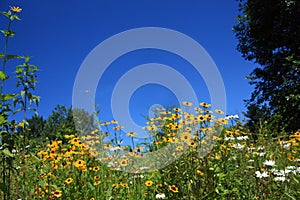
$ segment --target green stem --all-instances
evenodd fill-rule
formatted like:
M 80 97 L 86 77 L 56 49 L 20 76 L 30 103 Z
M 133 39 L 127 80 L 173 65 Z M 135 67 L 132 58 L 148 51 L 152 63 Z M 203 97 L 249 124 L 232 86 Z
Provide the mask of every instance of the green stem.
M 8 42 L 9 36 L 6 35 L 5 38 L 5 43 L 3 55 L 4 56 L 3 59 L 2 71 L 5 72 L 5 68 L 7 61 L 7 52 Z M 2 93 L 4 82 L 5 81 L 1 79 L 0 92 L 0 96 L 2 100 Z M 11 30 L 10 29 L 12 21 L 11 19 L 8 24 L 8 26 L 7 30 Z

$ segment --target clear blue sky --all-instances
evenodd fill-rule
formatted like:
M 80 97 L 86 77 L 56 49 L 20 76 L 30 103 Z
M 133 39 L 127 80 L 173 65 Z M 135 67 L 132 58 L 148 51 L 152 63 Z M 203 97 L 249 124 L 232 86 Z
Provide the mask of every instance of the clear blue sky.
M 23 10 L 19 15 L 22 21 L 14 23 L 12 29 L 16 32 L 16 36 L 9 42 L 9 54 L 33 55 L 32 62 L 39 67 L 38 78 L 39 82 L 35 93 L 41 97 L 41 102 L 38 110 L 41 115 L 48 116 L 57 104 L 72 106 L 72 92 L 76 74 L 82 63 L 91 50 L 104 40 L 116 34 L 130 29 L 144 27 L 161 27 L 176 30 L 194 39 L 205 48 L 216 64 L 221 74 L 225 86 L 227 99 L 227 114 L 239 114 L 245 110 L 243 99 L 249 99 L 252 88 L 244 78 L 254 69 L 254 64 L 244 60 L 236 49 L 237 41 L 232 30 L 237 14 L 238 6 L 235 0 L 228 1 L 218 0 L 205 1 L 197 0 L 182 1 L 176 0 L 129 0 L 125 1 L 107 0 L 72 0 L 2 0 L 0 6 L 0 10 L 8 10 L 10 5 L 20 6 Z M 193 72 L 185 61 L 171 54 L 162 51 L 150 50 L 148 51 L 137 51 L 121 57 L 112 64 L 101 81 L 104 81 L 103 87 L 97 91 L 96 103 L 100 104 L 100 108 L 107 119 L 111 117 L 109 101 L 113 86 L 123 73 L 135 66 L 151 62 L 160 63 L 173 67 L 188 77 L 196 91 L 200 101 L 210 101 L 205 85 L 201 77 L 195 77 Z M 156 85 L 146 85 L 135 92 L 131 99 L 130 106 L 132 116 L 135 120 L 146 112 L 147 106 L 157 103 L 173 104 L 175 102 L 170 91 Z M 0 17 L 1 29 L 5 23 L 6 18 Z M 6 89 L 11 89 L 15 85 L 8 85 Z M 3 36 L 0 41 L 3 47 Z

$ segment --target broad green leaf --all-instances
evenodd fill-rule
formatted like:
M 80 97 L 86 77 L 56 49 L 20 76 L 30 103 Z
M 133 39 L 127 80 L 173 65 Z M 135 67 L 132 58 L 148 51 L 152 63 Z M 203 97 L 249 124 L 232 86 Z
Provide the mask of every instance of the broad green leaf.
M 1 151 L 3 152 L 2 153 L 7 156 L 12 157 L 13 157 L 13 155 L 9 150 L 5 149 Z
M 20 21 L 21 19 L 16 15 L 12 15 L 11 17 L 10 15 L 10 19 L 11 21 L 15 20 L 15 19 Z
M 18 94 L 3 94 L 2 96 L 4 101 L 10 100 L 15 98 Z
M 11 12 L 9 11 L 7 12 L 2 12 L 0 13 L 9 18 L 11 16 Z

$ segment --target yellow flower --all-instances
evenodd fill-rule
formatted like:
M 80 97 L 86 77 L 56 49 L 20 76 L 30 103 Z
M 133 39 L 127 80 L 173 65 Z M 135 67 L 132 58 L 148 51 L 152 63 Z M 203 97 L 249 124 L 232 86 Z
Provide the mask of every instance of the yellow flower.
M 109 122 L 104 122 L 106 123 L 102 123 L 101 126 L 107 126 L 111 123 Z
M 120 165 L 124 167 L 125 166 L 127 166 L 128 162 L 126 159 L 122 159 L 119 161 Z
M 169 188 L 172 192 L 177 193 L 178 192 L 178 188 L 174 185 L 170 186 L 169 187 Z
M 158 128 L 154 125 L 150 125 L 152 126 L 147 126 L 146 128 L 151 131 L 156 131 L 157 129 Z
M 164 186 L 162 184 L 158 184 L 154 187 L 158 188 L 162 188 Z
M 197 145 L 198 144 L 194 141 L 191 141 L 187 144 L 192 147 L 196 147 Z
M 136 148 L 137 152 L 141 152 L 143 149 L 143 147 L 138 147 Z
M 174 108 L 173 110 L 176 112 L 180 112 L 182 110 L 179 108 Z
M 100 168 L 98 166 L 94 166 L 96 167 L 93 167 L 93 171 L 98 171 Z
M 112 188 L 118 188 L 119 185 L 117 184 L 112 184 Z
M 178 151 L 180 151 L 184 150 L 184 146 L 180 146 L 176 147 L 177 152 Z
M 181 103 L 183 104 L 183 105 L 188 107 L 192 106 L 192 103 L 190 102 L 185 102 L 187 101 Z
M 113 127 L 114 132 L 115 131 L 120 130 L 124 127 L 122 126 L 115 126 L 117 127 Z
M 84 167 L 85 163 L 85 161 L 79 159 L 75 162 L 73 162 L 73 165 L 76 167 L 81 168 L 79 167 Z
M 204 174 L 202 171 L 198 170 L 196 170 L 196 173 L 201 176 L 205 175 Z
M 103 148 L 106 149 L 111 149 L 113 147 L 108 143 L 107 143 L 103 145 Z
M 73 134 L 68 134 L 63 136 L 66 138 L 67 139 L 75 137 Z
M 293 156 L 289 156 L 288 159 L 290 161 L 294 161 L 295 160 Z
M 129 132 L 131 133 L 127 133 L 128 138 L 129 137 L 133 137 L 136 136 L 136 133 L 134 132 Z
M 22 11 L 22 8 L 16 6 L 12 6 L 11 8 L 10 6 L 10 10 L 14 12 L 14 13 L 18 13 Z
M 94 181 L 94 186 L 96 186 L 100 184 L 102 182 L 100 181 L 96 181 L 95 183 Z
M 215 155 L 215 159 L 218 160 L 220 160 L 221 156 L 221 154 L 216 153 Z
M 153 182 L 150 180 L 149 180 L 145 182 L 145 185 L 149 187 L 150 186 L 152 186 Z
M 112 120 L 111 123 L 114 124 L 118 124 L 118 121 L 116 120 Z
M 71 178 L 69 178 L 65 180 L 64 184 L 69 184 L 73 182 L 73 179 Z
M 205 108 L 207 108 L 211 106 L 212 105 L 204 102 L 201 102 L 200 105 L 201 106 Z
M 183 132 L 181 136 L 181 140 L 185 142 L 189 142 L 191 138 L 191 137 L 190 133 L 186 132 Z
M 51 168 L 55 170 L 58 169 L 58 165 L 54 164 L 53 165 L 52 163 Z
M 201 121 L 201 122 L 206 120 L 207 118 L 207 116 L 200 115 L 198 116 L 197 116 L 195 120 L 197 120 Z
M 56 191 L 52 192 L 53 196 L 58 198 L 62 196 L 62 192 L 59 190 L 54 190 Z
M 96 176 L 94 176 L 94 180 L 96 180 L 100 179 L 100 176 L 98 175 Z
M 214 111 L 219 114 L 223 114 L 225 113 L 221 110 L 217 109 Z

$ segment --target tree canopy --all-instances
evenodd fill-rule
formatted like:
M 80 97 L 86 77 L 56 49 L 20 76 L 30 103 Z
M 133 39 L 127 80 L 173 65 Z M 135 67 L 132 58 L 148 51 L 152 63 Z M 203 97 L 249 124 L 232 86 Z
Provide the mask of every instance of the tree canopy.
M 271 127 L 275 130 L 283 129 L 287 131 L 294 131 L 300 128 L 299 120 L 300 114 L 300 79 L 299 75 L 300 53 L 300 49 L 299 45 L 300 41 L 300 2 L 295 0 L 239 0 L 240 13 L 237 17 L 237 22 L 233 29 L 238 41 L 237 49 L 247 61 L 252 61 L 260 66 L 254 69 L 252 73 L 247 77 L 250 84 L 254 85 L 254 89 L 249 100 L 246 100 L 248 111 L 246 115 L 249 119 L 249 124 L 253 127 L 261 120 L 267 120 Z

